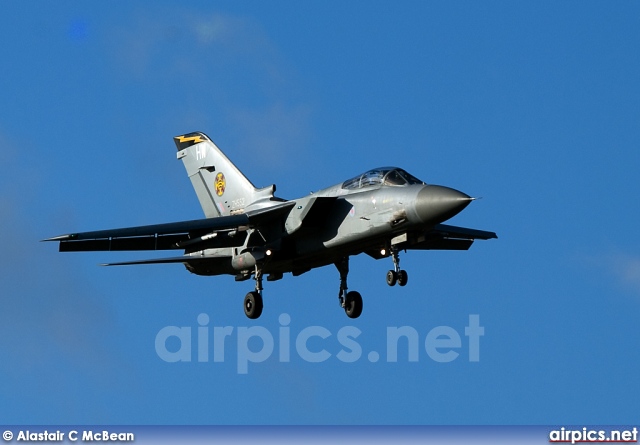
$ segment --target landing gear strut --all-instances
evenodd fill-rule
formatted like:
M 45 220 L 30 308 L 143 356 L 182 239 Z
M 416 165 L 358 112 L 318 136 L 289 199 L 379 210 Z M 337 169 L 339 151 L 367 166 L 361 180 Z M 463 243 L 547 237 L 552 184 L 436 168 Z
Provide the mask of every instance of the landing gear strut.
M 335 263 L 336 266 L 340 274 L 340 283 L 339 298 L 340 306 L 342 307 L 349 318 L 357 318 L 362 314 L 363 304 L 362 296 L 356 291 L 347 292 L 347 277 L 349 270 L 349 257 L 343 257 L 340 261 Z
M 391 252 L 394 265 L 394 270 L 389 270 L 386 275 L 386 281 L 389 286 L 394 286 L 396 283 L 401 286 L 405 286 L 408 281 L 408 275 L 406 271 L 400 269 L 400 264 L 399 253 L 397 248 L 392 248 Z
M 259 318 L 262 312 L 263 308 L 262 289 L 263 291 L 262 282 L 262 269 L 256 264 L 255 271 L 255 290 L 247 294 L 244 299 L 244 311 L 246 316 L 251 319 L 255 319 Z

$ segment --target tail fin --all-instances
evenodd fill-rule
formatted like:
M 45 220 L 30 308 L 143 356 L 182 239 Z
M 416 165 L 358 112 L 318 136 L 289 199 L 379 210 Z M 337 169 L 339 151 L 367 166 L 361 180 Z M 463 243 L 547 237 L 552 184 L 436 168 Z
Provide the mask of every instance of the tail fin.
M 274 200 L 275 184 L 262 189 L 257 189 L 205 134 L 200 132 L 195 132 L 175 137 L 174 140 L 178 150 L 177 158 L 182 160 L 186 169 L 206 217 L 213 217 L 226 216 L 244 213 L 247 208 L 261 207 L 260 203 Z

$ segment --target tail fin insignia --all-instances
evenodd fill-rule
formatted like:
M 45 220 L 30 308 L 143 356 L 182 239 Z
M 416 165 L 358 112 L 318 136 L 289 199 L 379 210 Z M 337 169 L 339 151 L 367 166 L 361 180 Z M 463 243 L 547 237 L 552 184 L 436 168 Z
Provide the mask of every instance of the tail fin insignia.
M 226 186 L 226 182 L 224 174 L 222 172 L 218 172 L 215 178 L 215 189 L 216 193 L 218 196 L 222 196 L 224 194 Z
M 188 134 L 174 137 L 174 140 L 177 147 L 178 151 L 180 151 L 193 145 L 203 142 L 208 139 L 201 133 L 190 133 Z

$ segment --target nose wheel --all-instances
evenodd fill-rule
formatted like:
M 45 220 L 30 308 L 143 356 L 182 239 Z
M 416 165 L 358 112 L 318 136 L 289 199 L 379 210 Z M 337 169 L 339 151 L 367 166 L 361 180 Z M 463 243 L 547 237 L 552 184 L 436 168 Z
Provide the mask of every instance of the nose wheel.
M 408 281 L 408 273 L 404 270 L 400 270 L 397 272 L 393 270 L 389 270 L 386 275 L 386 281 L 389 286 L 393 286 L 397 283 L 400 286 L 405 286 Z
M 397 249 L 392 249 L 391 251 L 394 264 L 394 270 L 389 270 L 386 275 L 386 281 L 389 286 L 394 286 L 396 283 L 400 286 L 405 286 L 408 281 L 408 275 L 406 271 L 400 269 L 400 263 L 399 254 Z

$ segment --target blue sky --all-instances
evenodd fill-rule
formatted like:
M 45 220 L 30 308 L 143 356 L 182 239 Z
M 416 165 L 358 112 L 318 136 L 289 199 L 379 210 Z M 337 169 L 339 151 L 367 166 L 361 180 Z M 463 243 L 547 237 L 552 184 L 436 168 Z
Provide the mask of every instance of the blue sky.
M 0 276 L 0 419 L 7 424 L 590 424 L 639 423 L 640 402 L 638 315 L 640 311 L 640 214 L 636 197 L 640 159 L 640 5 L 636 2 L 366 2 L 159 2 L 25 2 L 2 5 L 0 96 L 0 182 L 2 265 Z M 265 285 L 265 310 L 258 323 L 245 319 L 240 302 L 252 283 L 235 283 L 232 277 L 197 277 L 178 265 L 102 268 L 97 263 L 154 256 L 148 253 L 59 254 L 56 245 L 37 241 L 61 233 L 193 219 L 203 216 L 171 137 L 193 131 L 205 131 L 258 187 L 276 183 L 279 196 L 292 199 L 382 165 L 399 165 L 427 182 L 450 186 L 483 199 L 473 203 L 450 223 L 498 232 L 500 239 L 477 243 L 467 252 L 408 252 L 401 260 L 411 279 L 406 288 L 388 288 L 383 279 L 392 262 L 353 257 L 349 285 L 365 296 L 363 317 L 350 321 L 337 305 L 338 275 L 332 266 Z M 240 328 L 258 324 L 278 338 L 281 314 L 289 314 L 292 341 L 306 326 L 322 326 L 333 334 L 327 340 L 311 339 L 308 348 L 333 354 L 325 363 L 307 363 L 294 353 L 286 364 L 276 354 L 239 375 L 234 342 Z M 207 313 L 210 327 L 234 326 L 224 363 L 164 362 L 153 347 L 157 333 L 167 326 L 198 328 L 197 316 Z M 436 326 L 449 326 L 461 335 L 460 357 L 449 363 L 436 363 L 422 348 L 415 363 L 401 346 L 397 364 L 384 359 L 387 327 L 411 326 L 421 340 Z M 338 361 L 338 331 L 355 325 L 363 354 L 354 364 Z M 480 342 L 480 362 L 470 362 L 464 328 L 475 313 L 486 331 Z M 367 360 L 370 350 L 382 355 L 377 364 Z

